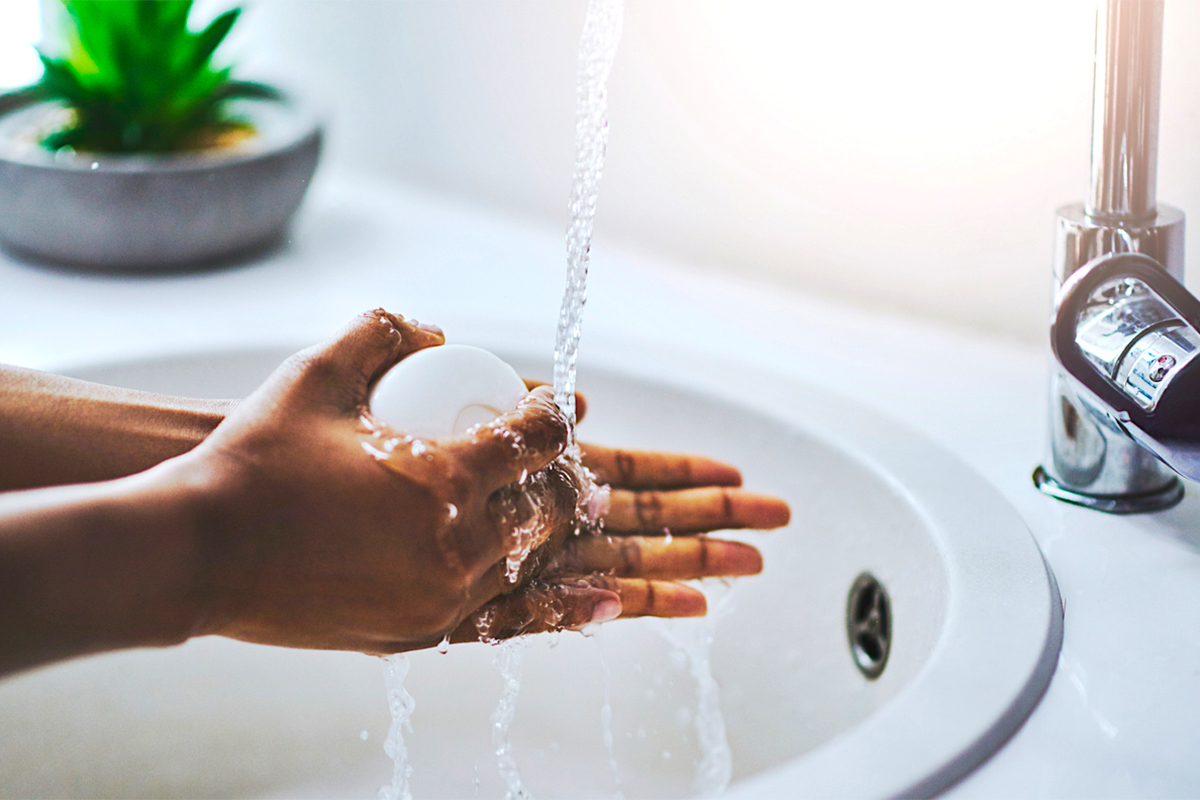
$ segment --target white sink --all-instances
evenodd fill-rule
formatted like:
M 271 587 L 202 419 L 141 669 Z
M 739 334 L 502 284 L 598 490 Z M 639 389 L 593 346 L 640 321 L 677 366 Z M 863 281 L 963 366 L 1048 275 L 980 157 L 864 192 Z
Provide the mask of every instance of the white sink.
M 712 660 L 733 756 L 732 795 L 772 797 L 932 795 L 951 785 L 1003 744 L 1037 703 L 1053 671 L 1061 639 L 1061 605 L 1052 579 L 1023 521 L 998 493 L 952 456 L 894 423 L 832 395 L 743 367 L 629 344 L 587 340 L 578 385 L 588 395 L 590 412 L 580 436 L 595 442 L 707 453 L 742 467 L 748 488 L 785 497 L 795 520 L 787 530 L 743 534 L 765 552 L 764 574 L 737 582 L 717 626 Z M 378 660 L 357 654 L 292 651 L 208 638 L 170 650 L 117 653 L 63 664 L 0 682 L 0 795 L 33 797 L 372 796 L 392 769 L 381 748 L 389 722 Z M 535 797 L 613 797 L 616 786 L 601 732 L 602 670 L 598 640 L 565 633 L 555 646 L 541 636 L 528 649 L 512 743 L 526 786 Z M 695 684 L 649 621 L 628 621 L 603 627 L 603 651 L 612 679 L 612 726 L 621 787 L 628 797 L 689 796 L 699 755 L 693 723 Z M 416 797 L 503 797 L 487 721 L 501 694 L 491 647 L 472 645 L 413 654 L 408 686 L 417 703 L 408 740 Z M 228 353 L 190 354 L 75 369 L 79 377 L 158 391 L 213 397 L 241 396 L 251 390 L 291 349 L 265 348 Z M 847 592 L 864 570 L 878 577 L 890 595 L 893 619 L 892 653 L 879 679 L 866 679 L 851 658 L 845 626 Z M 478 340 L 534 378 L 548 375 L 548 360 Z

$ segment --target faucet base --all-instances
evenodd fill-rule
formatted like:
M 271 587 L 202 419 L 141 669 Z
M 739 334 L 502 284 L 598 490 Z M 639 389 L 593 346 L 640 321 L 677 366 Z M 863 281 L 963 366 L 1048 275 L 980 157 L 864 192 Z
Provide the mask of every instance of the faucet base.
M 1106 513 L 1117 514 L 1128 514 L 1152 512 L 1168 509 L 1179 503 L 1184 495 L 1184 486 L 1178 477 L 1174 478 L 1162 488 L 1141 493 L 1114 495 L 1092 495 L 1069 489 L 1056 481 L 1041 465 L 1034 470 L 1032 477 L 1035 486 L 1044 493 L 1059 500 Z

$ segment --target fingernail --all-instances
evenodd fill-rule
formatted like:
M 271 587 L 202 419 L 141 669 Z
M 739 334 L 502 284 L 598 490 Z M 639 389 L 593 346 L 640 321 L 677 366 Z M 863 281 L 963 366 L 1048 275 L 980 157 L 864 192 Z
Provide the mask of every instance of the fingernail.
M 616 618 L 621 614 L 622 606 L 619 600 L 610 598 L 599 601 L 593 608 L 590 623 L 599 623 L 609 621 Z
M 443 330 L 437 325 L 429 323 L 417 323 L 414 319 L 413 323 L 417 328 L 430 333 L 444 336 Z

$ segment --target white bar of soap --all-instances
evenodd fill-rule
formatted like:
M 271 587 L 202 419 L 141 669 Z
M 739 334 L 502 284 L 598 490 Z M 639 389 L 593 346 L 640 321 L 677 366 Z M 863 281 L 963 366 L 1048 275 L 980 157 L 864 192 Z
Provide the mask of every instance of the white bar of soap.
M 408 356 L 387 372 L 374 389 L 369 405 L 374 416 L 396 429 L 420 438 L 440 438 L 460 435 L 472 426 L 487 422 L 514 409 L 527 392 L 525 384 L 510 365 L 487 350 L 467 345 L 443 345 L 420 350 Z

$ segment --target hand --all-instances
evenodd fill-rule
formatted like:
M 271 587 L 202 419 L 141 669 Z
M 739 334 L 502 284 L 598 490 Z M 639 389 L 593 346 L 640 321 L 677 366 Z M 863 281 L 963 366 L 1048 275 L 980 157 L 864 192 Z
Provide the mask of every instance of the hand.
M 392 365 L 411 352 L 444 341 L 440 332 L 379 311 L 360 317 L 337 339 L 289 358 L 195 448 L 139 472 L 110 480 L 0 494 L 0 657 L 0 674 L 78 655 L 135 646 L 175 644 L 197 634 L 220 634 L 249 641 L 295 647 L 349 649 L 382 654 L 433 645 L 508 585 L 504 576 L 514 543 L 536 548 L 573 519 L 577 485 L 554 481 L 559 472 L 545 469 L 567 446 L 568 427 L 546 388 L 529 394 L 515 411 L 457 438 L 420 442 L 379 425 L 366 408 L 371 387 Z M 615 591 L 589 586 L 572 596 L 572 614 L 614 615 L 621 605 Z M 544 493 L 537 504 L 520 485 L 524 475 Z M 78 386 L 85 405 L 90 389 Z M 154 449 L 137 448 L 138 459 Z
M 230 597 L 205 630 L 252 641 L 307 647 L 329 647 L 385 653 L 430 646 L 449 634 L 452 641 L 493 640 L 532 632 L 572 628 L 621 616 L 693 616 L 705 612 L 704 595 L 679 580 L 753 574 L 761 569 L 761 555 L 751 545 L 696 536 L 721 527 L 774 527 L 787 523 L 788 509 L 782 501 L 741 491 L 738 471 L 708 459 L 584 446 L 582 461 L 612 486 L 605 535 L 574 535 L 581 477 L 560 455 L 567 442 L 567 426 L 545 386 L 534 390 L 517 410 L 458 439 L 415 440 L 372 418 L 366 404 L 372 386 L 397 360 L 422 347 L 440 344 L 443 338 L 376 311 L 332 344 L 301 354 L 284 365 L 192 454 L 197 460 L 211 463 L 225 515 L 247 517 L 233 536 L 223 536 L 225 585 L 218 595 Z M 510 558 L 530 552 L 515 576 Z
M 415 326 L 381 311 L 363 316 L 337 340 L 290 358 L 246 401 L 195 401 L 124 390 L 5 367 L 4 417 L 19 423 L 0 431 L 0 443 L 16 456 L 35 449 L 41 466 L 36 481 L 14 472 L 15 486 L 88 482 L 8 496 L 0 521 L 11 533 L 0 553 L 0 574 L 37 576 L 43 591 L 27 597 L 19 580 L 0 593 L 14 612 L 0 669 L 137 644 L 167 644 L 204 632 L 274 644 L 385 653 L 434 645 L 449 632 L 456 642 L 577 626 L 618 616 L 704 614 L 704 595 L 678 581 L 697 577 L 753 574 L 762 564 L 754 547 L 693 535 L 724 527 L 774 527 L 788 520 L 783 501 L 741 492 L 737 470 L 701 457 L 632 452 L 582 445 L 582 462 L 613 487 L 603 536 L 574 536 L 576 501 L 585 483 L 560 455 L 567 429 L 545 388 L 532 393 L 517 411 L 460 439 L 417 442 L 372 420 L 365 403 L 374 382 L 408 352 L 442 343 L 440 331 Z M 513 583 L 507 575 L 513 549 L 533 549 Z M 23 603 L 54 624 L 24 626 Z
M 416 441 L 372 419 L 366 404 L 373 384 L 396 362 L 415 350 L 443 343 L 440 331 L 418 328 L 380 310 L 361 317 L 336 340 L 291 357 L 199 446 L 177 460 L 186 480 L 202 487 L 200 545 L 208 557 L 202 632 L 276 645 L 388 653 L 433 645 L 506 587 L 506 562 L 522 520 L 502 513 L 522 475 L 537 475 L 560 454 L 568 441 L 567 425 L 546 388 L 529 394 L 517 410 L 458 438 Z M 575 511 L 573 487 L 556 483 L 540 505 L 546 531 L 564 528 Z M 575 594 L 572 613 L 612 610 L 620 602 L 615 592 L 596 586 Z
M 606 588 L 620 596 L 622 618 L 645 616 L 674 617 L 703 615 L 706 611 L 705 595 L 680 581 L 710 577 L 728 577 L 758 574 L 763 566 L 760 552 L 749 544 L 710 538 L 704 534 L 717 529 L 746 528 L 768 529 L 787 525 L 791 511 L 782 499 L 741 491 L 741 475 L 735 468 L 704 457 L 617 449 L 581 443 L 582 462 L 610 491 L 608 508 L 603 517 L 603 533 L 572 535 L 560 531 L 527 561 L 520 589 L 503 593 L 454 630 L 451 641 L 494 640 L 585 625 L 592 620 L 575 599 L 588 589 Z M 577 394 L 577 410 L 586 408 Z

